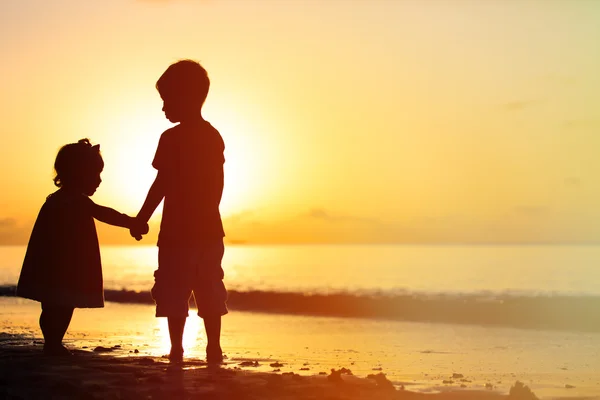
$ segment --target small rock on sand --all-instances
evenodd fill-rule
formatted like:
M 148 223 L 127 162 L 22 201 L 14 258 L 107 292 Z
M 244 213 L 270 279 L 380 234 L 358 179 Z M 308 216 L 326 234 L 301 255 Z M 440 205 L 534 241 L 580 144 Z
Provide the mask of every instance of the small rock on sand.
M 538 397 L 532 392 L 530 388 L 520 381 L 516 381 L 514 386 L 511 387 L 509 393 L 509 398 L 513 399 L 522 400 L 538 400 Z
M 367 375 L 367 379 L 370 379 L 375 380 L 377 387 L 381 389 L 388 390 L 395 390 L 395 388 L 391 381 L 388 380 L 385 374 L 381 373 L 377 373 L 379 374 L 371 374 Z
M 258 363 L 258 361 L 244 361 L 238 364 L 239 365 L 243 367 L 257 367 L 261 364 Z
M 92 351 L 97 352 L 110 352 L 114 350 L 114 348 L 109 348 L 102 346 L 98 346 Z
M 332 369 L 331 368 L 331 373 L 332 374 L 328 375 L 327 379 L 333 382 L 342 382 L 342 380 L 341 375 L 344 374 L 349 375 L 353 375 L 351 371 L 351 370 L 348 369 L 344 367 L 338 370 Z

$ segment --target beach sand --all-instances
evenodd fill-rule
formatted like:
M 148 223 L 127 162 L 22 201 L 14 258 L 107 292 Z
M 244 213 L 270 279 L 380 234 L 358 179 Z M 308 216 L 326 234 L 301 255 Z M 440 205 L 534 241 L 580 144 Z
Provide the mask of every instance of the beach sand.
M 170 365 L 164 356 L 169 348 L 166 320 L 154 318 L 152 307 L 144 305 L 126 305 L 107 303 L 105 309 L 77 310 L 64 342 L 76 355 L 67 360 L 53 359 L 42 356 L 43 340 L 37 324 L 40 304 L 19 298 L 0 298 L 0 399 L 96 398 L 129 399 L 381 399 L 483 400 L 504 399 L 533 400 L 533 396 L 527 388 L 515 389 L 517 380 L 525 382 L 540 399 L 598 399 L 598 377 L 592 364 L 586 369 L 569 362 L 569 368 L 558 368 L 540 355 L 534 358 L 540 364 L 510 355 L 502 359 L 503 350 L 466 353 L 465 343 L 456 341 L 474 330 L 450 326 L 412 325 L 372 321 L 261 314 L 233 312 L 224 318 L 223 347 L 228 358 L 221 368 L 209 368 L 203 360 L 206 342 L 199 317 L 189 317 L 184 337 L 185 362 L 181 368 Z M 391 336 L 405 345 L 397 348 L 397 341 L 390 342 L 387 347 L 381 347 Z M 439 336 L 445 340 L 436 344 L 432 339 Z M 572 382 L 574 389 L 567 389 L 564 382 Z M 449 336 L 452 330 L 458 331 L 456 337 Z M 427 350 L 407 351 L 406 347 Z
M 209 366 L 202 360 L 189 359 L 178 365 L 170 364 L 166 358 L 133 355 L 128 355 L 131 350 L 118 345 L 112 348 L 101 347 L 85 350 L 73 349 L 73 357 L 63 358 L 45 357 L 42 352 L 42 342 L 25 339 L 18 335 L 3 334 L 0 338 L 0 398 L 7 399 L 223 399 L 366 399 L 375 400 L 384 399 L 479 400 L 508 399 L 530 400 L 534 399 L 527 389 L 521 390 L 516 394 L 507 396 L 490 391 L 449 391 L 445 393 L 427 394 L 413 392 L 396 388 L 380 374 L 377 378 L 358 378 L 338 370 L 322 376 L 303 376 L 290 372 L 281 374 L 249 371 L 243 367 L 251 362 L 232 360 L 219 367 Z

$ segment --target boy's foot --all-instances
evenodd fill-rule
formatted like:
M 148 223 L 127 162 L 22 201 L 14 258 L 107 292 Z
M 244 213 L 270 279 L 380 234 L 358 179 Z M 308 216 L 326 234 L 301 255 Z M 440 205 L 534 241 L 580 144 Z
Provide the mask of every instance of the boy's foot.
M 210 349 L 207 347 L 206 351 L 207 357 L 206 355 L 207 363 L 212 364 L 222 364 L 224 358 L 222 353 L 222 349 L 219 347 L 214 349 Z
M 183 349 L 171 349 L 171 351 L 168 356 L 170 362 L 173 363 L 182 363 L 183 361 Z
M 54 357 L 67 357 L 72 356 L 72 353 L 65 347 L 61 344 L 57 345 L 47 345 L 45 344 L 43 349 L 44 355 Z

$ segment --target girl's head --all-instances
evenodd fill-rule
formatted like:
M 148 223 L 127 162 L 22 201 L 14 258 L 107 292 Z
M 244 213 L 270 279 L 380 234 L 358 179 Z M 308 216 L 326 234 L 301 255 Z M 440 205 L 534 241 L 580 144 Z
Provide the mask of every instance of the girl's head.
M 88 139 L 82 139 L 75 143 L 67 144 L 62 147 L 57 154 L 54 166 L 55 172 L 54 182 L 57 187 L 78 191 L 88 196 L 93 195 L 101 182 L 100 174 L 103 170 L 104 164 L 100 151 L 100 145 L 92 145 Z

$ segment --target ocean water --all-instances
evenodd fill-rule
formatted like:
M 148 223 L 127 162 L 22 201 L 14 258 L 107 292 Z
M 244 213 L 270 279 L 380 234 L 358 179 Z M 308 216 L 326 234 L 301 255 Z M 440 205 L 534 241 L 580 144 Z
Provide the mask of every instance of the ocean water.
M 312 374 L 346 367 L 359 376 L 382 372 L 397 385 L 420 391 L 442 391 L 450 388 L 485 389 L 487 384 L 506 394 L 516 379 L 527 383 L 541 399 L 573 398 L 588 396 L 600 397 L 600 246 L 414 246 L 372 245 L 356 246 L 304 245 L 300 246 L 227 246 L 223 263 L 232 311 L 223 321 L 222 343 L 232 365 L 243 359 L 259 360 L 258 370 L 269 371 L 271 361 L 283 362 L 282 372 Z M 73 347 L 120 344 L 125 353 L 138 348 L 140 353 L 157 356 L 169 352 L 168 332 L 165 319 L 154 319 L 150 292 L 158 252 L 155 246 L 102 246 L 107 306 L 102 310 L 78 310 L 65 338 Z M 0 247 L 0 295 L 0 315 L 1 331 L 41 338 L 37 323 L 39 304 L 12 296 L 26 247 Z M 200 319 L 189 317 L 184 340 L 187 356 L 203 358 L 206 343 Z M 454 373 L 465 375 L 463 380 L 451 378 Z
M 600 296 L 600 246 L 567 246 L 445 245 L 432 246 L 422 245 L 284 245 L 272 246 L 228 245 L 226 249 L 223 265 L 227 287 L 241 291 L 258 290 L 282 292 L 331 293 L 345 292 L 359 294 L 373 293 L 464 294 L 495 294 Z M 153 246 L 136 245 L 132 246 L 102 246 L 101 251 L 106 289 L 150 290 L 153 280 L 152 272 L 157 266 L 157 248 Z M 0 246 L 0 285 L 16 284 L 26 248 L 22 246 Z
M 226 285 L 230 292 L 229 304 L 233 309 L 291 314 L 373 318 L 425 322 L 459 323 L 530 328 L 600 332 L 600 246 L 517 246 L 344 245 L 247 246 L 227 246 L 223 262 Z M 107 301 L 127 303 L 153 303 L 149 293 L 153 283 L 153 272 L 157 266 L 157 247 L 138 246 L 103 246 L 101 250 Z M 10 294 L 16 284 L 26 248 L 22 246 L 0 248 L 0 294 Z

